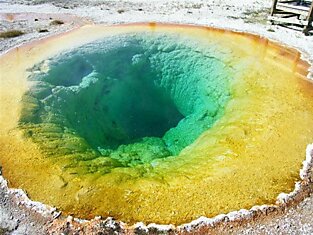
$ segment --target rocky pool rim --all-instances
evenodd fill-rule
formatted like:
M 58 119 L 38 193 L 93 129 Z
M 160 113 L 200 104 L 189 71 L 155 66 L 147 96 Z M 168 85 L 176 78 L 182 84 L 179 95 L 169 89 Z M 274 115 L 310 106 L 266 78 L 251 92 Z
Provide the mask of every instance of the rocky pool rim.
M 2 174 L 2 171 L 0 167 L 0 189 L 13 197 L 17 205 L 23 206 L 27 209 L 46 217 L 52 216 L 52 222 L 49 227 L 53 228 L 54 222 L 58 223 L 66 221 L 69 224 L 82 224 L 92 222 L 93 226 L 105 221 L 105 226 L 110 229 L 118 227 L 118 232 L 129 233 L 127 232 L 143 234 L 152 232 L 161 233 L 176 233 L 183 234 L 193 232 L 205 231 L 223 225 L 237 225 L 276 214 L 283 213 L 288 209 L 298 204 L 313 193 L 313 143 L 308 143 L 306 149 L 306 155 L 299 170 L 300 180 L 295 182 L 294 190 L 289 193 L 281 192 L 276 198 L 275 204 L 269 205 L 256 205 L 248 209 L 242 209 L 224 214 L 220 214 L 211 218 L 202 216 L 188 223 L 181 224 L 176 226 L 171 224 L 159 224 L 151 223 L 147 225 L 141 222 L 130 225 L 111 217 L 103 218 L 97 216 L 93 219 L 89 220 L 77 218 L 71 216 L 61 217 L 62 211 L 58 211 L 57 208 L 36 201 L 32 201 L 24 190 L 9 187 L 9 183 Z M 305 68 L 301 74 L 303 78 L 313 84 L 313 61 L 303 49 L 290 45 L 282 40 L 279 40 L 253 32 L 224 27 L 220 27 L 192 24 L 165 23 L 163 22 L 138 22 L 134 23 L 98 24 L 88 24 L 74 28 L 64 32 L 33 40 L 29 42 L 19 44 L 0 53 L 0 57 L 6 57 L 15 50 L 18 50 L 21 46 L 25 49 L 30 48 L 38 44 L 52 39 L 58 37 L 69 34 L 84 27 L 91 27 L 95 26 L 108 27 L 142 26 L 159 27 L 182 27 L 203 29 L 248 36 L 253 39 L 263 39 L 268 41 L 268 43 L 277 47 L 283 48 L 288 52 L 296 52 L 300 53 L 300 62 Z

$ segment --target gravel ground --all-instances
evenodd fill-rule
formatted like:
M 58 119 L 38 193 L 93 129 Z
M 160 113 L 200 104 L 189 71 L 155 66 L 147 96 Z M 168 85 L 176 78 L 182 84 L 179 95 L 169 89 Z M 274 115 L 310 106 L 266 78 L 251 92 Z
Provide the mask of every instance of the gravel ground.
M 37 214 L 30 210 L 26 209 L 22 206 L 17 205 L 12 195 L 7 194 L 6 190 L 0 189 L 0 235 L 5 234 L 35 234 L 45 234 L 45 226 L 49 220 L 46 218 Z
M 220 27 L 251 32 L 259 34 L 292 46 L 301 50 L 307 60 L 313 62 L 313 36 L 306 37 L 300 32 L 268 24 L 266 19 L 271 4 L 271 0 L 229 0 L 225 1 L 219 0 L 182 0 L 178 1 L 154 0 L 111 1 L 99 0 L 74 0 L 70 1 L 60 0 L 0 0 L 0 32 L 14 29 L 21 30 L 24 34 L 16 38 L 6 39 L 0 39 L 0 54 L 4 53 L 11 48 L 24 43 L 58 33 L 64 32 L 76 27 L 94 22 L 96 23 L 113 24 L 129 22 L 159 21 L 164 22 L 197 24 Z M 215 234 L 313 234 L 313 195 L 296 206 L 291 208 L 281 215 L 272 216 L 236 227 L 218 228 Z M 18 205 L 12 195 L 4 188 L 0 186 L 0 234 L 47 234 L 46 229 L 51 221 L 51 216 L 41 216 L 31 210 L 26 210 L 23 205 Z M 74 234 L 71 229 L 66 227 L 66 222 L 64 228 L 59 230 L 59 234 Z M 64 24 L 53 24 L 53 20 L 61 20 Z M 76 234 L 91 234 L 79 232 Z
M 309 235 L 313 234 L 313 197 L 311 196 L 303 201 L 297 206 L 288 210 L 284 215 L 271 218 L 267 218 L 262 221 L 260 221 L 237 228 L 232 231 L 233 234 L 300 234 L 305 234 Z M 224 233 L 226 234 L 229 232 L 225 231 Z

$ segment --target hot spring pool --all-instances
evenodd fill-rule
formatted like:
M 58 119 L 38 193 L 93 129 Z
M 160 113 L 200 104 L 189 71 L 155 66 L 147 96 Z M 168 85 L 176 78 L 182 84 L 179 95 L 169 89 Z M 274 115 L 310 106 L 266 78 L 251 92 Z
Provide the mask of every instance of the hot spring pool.
M 254 205 L 274 203 L 279 192 L 291 192 L 297 180 L 307 145 L 313 142 L 313 83 L 306 78 L 309 65 L 300 59 L 300 53 L 257 36 L 209 28 L 175 25 L 140 24 L 105 27 L 101 26 L 86 26 L 68 33 L 43 40 L 12 50 L 0 58 L 1 91 L 0 108 L 0 160 L 4 176 L 9 180 L 10 186 L 24 189 L 31 199 L 55 206 L 66 214 L 82 218 L 92 218 L 97 215 L 110 216 L 130 224 L 140 221 L 146 222 L 181 224 L 205 216 L 209 217 L 243 208 L 249 209 Z

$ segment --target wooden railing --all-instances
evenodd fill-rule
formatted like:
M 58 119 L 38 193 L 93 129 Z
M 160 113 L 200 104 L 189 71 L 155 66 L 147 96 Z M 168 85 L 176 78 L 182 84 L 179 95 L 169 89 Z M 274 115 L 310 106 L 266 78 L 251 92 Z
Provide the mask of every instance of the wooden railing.
M 285 1 L 273 0 L 270 19 L 273 23 L 276 22 L 284 24 L 291 24 L 298 25 L 303 27 L 303 31 L 305 34 L 309 34 L 309 30 L 313 29 L 312 23 L 313 19 L 313 4 L 312 0 L 311 1 L 305 0 L 289 0 Z

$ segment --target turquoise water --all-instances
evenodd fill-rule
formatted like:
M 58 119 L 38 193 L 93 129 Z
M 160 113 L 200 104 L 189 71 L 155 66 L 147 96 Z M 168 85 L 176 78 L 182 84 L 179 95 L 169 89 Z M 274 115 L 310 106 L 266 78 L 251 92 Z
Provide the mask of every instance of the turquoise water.
M 154 159 L 177 155 L 186 147 L 194 142 L 203 132 L 211 127 L 222 115 L 225 106 L 230 97 L 229 89 L 230 69 L 224 64 L 222 56 L 215 54 L 214 46 L 201 49 L 200 45 L 193 45 L 184 39 L 176 40 L 175 35 L 167 36 L 159 34 L 139 34 L 118 36 L 104 39 L 61 54 L 33 67 L 29 79 L 33 85 L 23 99 L 24 105 L 23 113 L 20 122 L 20 127 L 25 130 L 25 135 L 40 145 L 42 150 L 50 157 L 64 157 L 69 156 L 76 160 L 72 164 L 96 158 L 102 157 L 101 164 L 89 171 L 102 169 L 106 172 L 113 167 L 130 166 L 151 163 Z M 45 64 L 49 64 L 49 69 L 46 73 L 40 68 Z

